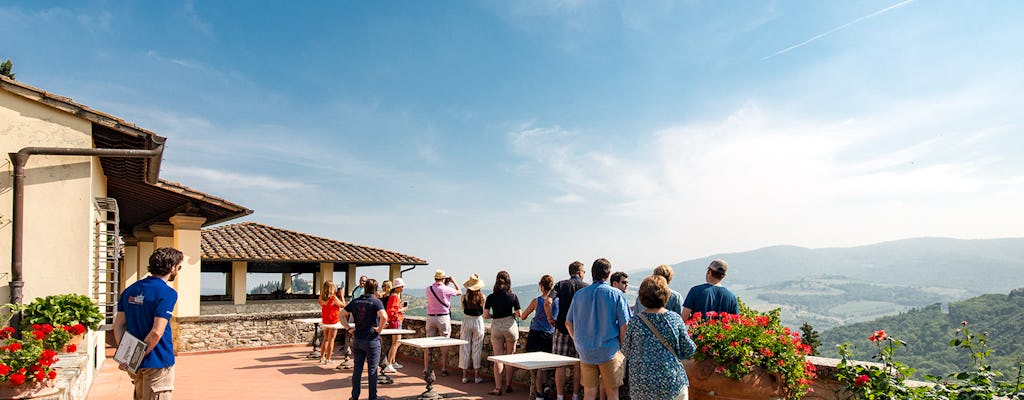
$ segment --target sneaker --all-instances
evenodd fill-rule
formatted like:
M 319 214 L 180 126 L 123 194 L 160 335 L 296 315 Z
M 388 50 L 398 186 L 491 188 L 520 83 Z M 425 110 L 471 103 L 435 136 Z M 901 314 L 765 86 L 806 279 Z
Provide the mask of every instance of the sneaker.
M 463 377 L 461 381 L 463 384 L 467 384 L 469 381 L 470 380 L 466 377 Z
M 483 378 L 477 377 L 476 377 L 474 381 L 474 383 L 479 384 L 483 382 L 484 380 Z
M 388 373 L 397 373 L 397 370 L 390 365 L 389 365 L 385 368 L 384 368 L 383 372 Z
M 400 369 L 403 368 L 403 365 L 397 362 L 394 363 L 390 365 L 396 369 Z
M 572 400 L 579 400 L 579 395 L 574 393 L 572 396 Z

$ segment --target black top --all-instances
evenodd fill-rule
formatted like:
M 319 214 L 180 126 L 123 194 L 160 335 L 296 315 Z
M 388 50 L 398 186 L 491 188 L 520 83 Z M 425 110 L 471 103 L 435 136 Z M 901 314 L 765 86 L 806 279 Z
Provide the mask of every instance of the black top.
M 378 311 L 384 310 L 384 306 L 378 298 L 372 294 L 365 294 L 349 302 L 344 308 L 347 312 L 351 314 L 355 325 L 355 331 L 354 338 L 360 340 L 374 340 L 379 336 L 374 328 L 380 323 L 378 316 Z
M 482 316 L 483 312 L 483 306 L 470 305 L 468 306 L 464 306 L 464 312 L 463 310 L 464 315 L 469 316 Z
M 555 327 L 558 331 L 564 334 L 568 334 L 565 324 L 567 315 L 573 298 L 577 291 L 587 286 L 589 286 L 581 279 L 575 276 L 568 279 L 556 283 L 550 292 L 549 297 L 553 299 L 557 298 L 559 302 L 558 305 L 558 310 Z
M 513 316 L 515 310 L 520 310 L 520 304 L 518 298 L 514 293 L 501 291 L 503 292 L 494 292 L 487 296 L 485 303 L 484 308 L 491 310 L 491 317 L 495 319 L 503 318 Z

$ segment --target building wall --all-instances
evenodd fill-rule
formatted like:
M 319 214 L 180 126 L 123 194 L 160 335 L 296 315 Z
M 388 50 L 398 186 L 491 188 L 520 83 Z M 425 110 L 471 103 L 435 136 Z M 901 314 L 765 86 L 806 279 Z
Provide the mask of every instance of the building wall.
M 26 302 L 51 294 L 70 293 L 90 294 L 91 285 L 93 210 L 93 196 L 104 184 L 97 181 L 98 161 L 88 157 L 37 156 L 30 157 L 26 168 L 24 244 L 24 296 Z M 88 121 L 6 92 L 0 92 L 0 152 L 3 156 L 0 166 L 4 173 L 0 175 L 0 210 L 3 220 L 0 226 L 0 294 L 4 303 L 10 300 L 11 260 L 11 229 L 10 221 L 13 198 L 11 190 L 13 166 L 6 154 L 31 146 L 92 148 L 91 125 Z

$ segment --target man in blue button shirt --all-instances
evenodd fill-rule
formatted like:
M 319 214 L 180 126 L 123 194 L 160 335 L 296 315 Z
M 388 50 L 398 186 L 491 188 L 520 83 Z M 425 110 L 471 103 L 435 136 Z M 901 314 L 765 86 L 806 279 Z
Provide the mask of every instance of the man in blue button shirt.
M 181 266 L 183 255 L 179 250 L 168 247 L 155 249 L 150 257 L 148 268 L 150 276 L 134 283 L 122 292 L 117 304 L 117 312 L 114 322 L 115 339 L 119 343 L 125 331 L 146 342 L 146 352 L 137 371 L 132 375 L 135 384 L 134 399 L 151 400 L 170 399 L 173 390 L 175 361 L 171 329 L 168 324 L 177 300 L 177 293 L 168 283 L 174 281 Z M 121 363 L 120 368 L 126 371 L 127 365 Z
M 606 259 L 602 258 L 595 261 L 592 267 L 593 284 L 576 292 L 567 315 L 566 328 L 573 338 L 581 363 L 581 381 L 584 387 L 584 399 L 589 400 L 597 399 L 599 386 L 603 386 L 607 391 L 607 400 L 618 400 L 618 388 L 623 384 L 623 356 L 620 350 L 629 316 L 629 307 L 621 291 L 612 287 L 605 282 L 611 274 L 611 263 Z

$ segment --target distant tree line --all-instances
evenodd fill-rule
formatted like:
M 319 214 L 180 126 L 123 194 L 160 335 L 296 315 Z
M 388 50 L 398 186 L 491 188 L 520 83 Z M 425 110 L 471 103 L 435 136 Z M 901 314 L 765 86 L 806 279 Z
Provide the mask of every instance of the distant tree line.
M 249 292 L 249 294 L 271 294 L 279 292 L 283 292 L 281 281 L 269 281 L 252 288 Z M 313 292 L 311 283 L 301 278 L 292 278 L 292 293 L 299 293 L 312 294 Z
M 965 320 L 973 332 L 987 332 L 986 342 L 993 351 L 989 360 L 993 368 L 1008 376 L 1016 376 L 1024 351 L 1024 288 L 1012 290 L 1008 295 L 989 294 L 949 304 L 947 312 L 943 312 L 941 304 L 937 303 L 896 315 L 884 317 L 871 321 L 842 326 L 822 332 L 820 340 L 823 344 L 819 351 L 824 357 L 838 357 L 835 346 L 845 342 L 851 343 L 856 358 L 867 361 L 878 351 L 866 338 L 875 330 L 883 330 L 896 337 L 907 342 L 907 346 L 895 355 L 898 359 L 916 369 L 915 379 L 919 379 L 926 374 L 941 376 L 970 365 L 970 359 L 964 352 L 949 346 L 955 331 Z

